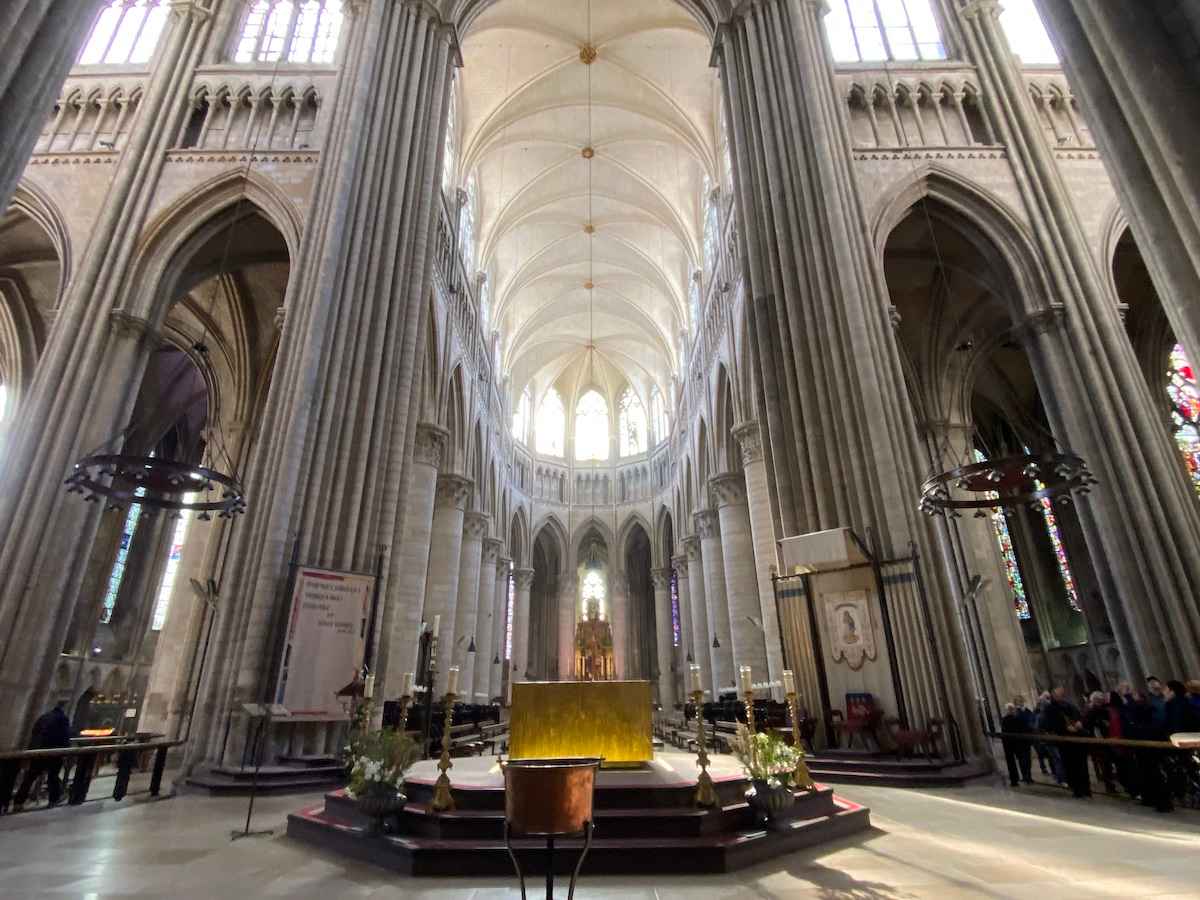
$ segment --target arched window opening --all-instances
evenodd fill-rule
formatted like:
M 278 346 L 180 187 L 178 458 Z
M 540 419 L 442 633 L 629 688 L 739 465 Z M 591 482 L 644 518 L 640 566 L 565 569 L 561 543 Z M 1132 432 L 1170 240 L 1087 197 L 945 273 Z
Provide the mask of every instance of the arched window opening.
M 939 60 L 947 57 L 930 0 L 832 0 L 825 23 L 834 59 L 839 62 L 856 62 L 894 60 Z
M 512 434 L 515 439 L 523 443 L 528 443 L 528 430 L 530 422 L 530 415 L 532 402 L 530 390 L 527 386 L 519 398 L 516 410 L 513 415 Z
M 102 10 L 92 28 L 78 61 L 79 65 L 108 64 L 144 64 L 150 61 L 167 22 L 168 0 L 111 0 Z
M 701 279 L 701 273 L 697 270 L 690 279 L 688 296 L 690 324 L 693 335 L 699 329 L 700 321 Z M 706 242 L 706 255 L 708 251 Z
M 1000 22 L 1011 49 L 1027 65 L 1058 64 L 1058 55 L 1051 41 L 1048 33 L 1032 0 L 1003 0 Z
M 1068 559 L 1054 512 L 1051 500 L 1043 497 L 1040 502 L 1049 537 L 1069 604 L 1072 610 L 1078 612 L 1082 611 L 1078 597 L 1072 571 Z M 1039 490 L 1043 487 L 1040 482 L 1035 482 Z
M 170 602 L 188 528 L 193 514 L 183 514 L 176 524 L 169 552 L 155 603 L 151 626 L 152 631 L 161 631 L 165 624 Z M 184 498 L 185 504 L 195 501 L 196 494 L 187 494 Z
M 343 19 L 342 0 L 254 0 L 248 7 L 234 57 L 235 62 L 275 62 L 283 59 L 288 62 L 325 64 L 334 63 Z
M 488 335 L 490 318 L 490 287 L 489 280 L 486 273 L 480 273 L 478 280 L 478 301 L 481 329 L 485 342 L 489 339 Z
M 705 213 L 703 243 L 703 249 L 705 268 L 707 272 L 712 273 L 715 269 L 718 255 L 719 243 L 719 228 L 717 204 L 717 199 L 712 190 L 711 183 L 706 175 L 704 186 L 704 195 Z
M 580 461 L 595 460 L 605 460 L 609 458 L 609 416 L 607 404 L 602 396 L 595 390 L 589 390 L 581 398 L 576 408 L 574 437 L 575 441 L 576 459 Z
M 474 171 L 467 180 L 464 190 L 463 208 L 460 217 L 460 226 L 459 245 L 461 259 L 466 270 L 470 271 L 474 264 L 475 248 L 475 223 L 477 196 L 477 181 Z
M 601 618 L 606 618 L 606 586 L 602 572 L 597 568 L 588 569 L 582 580 L 581 591 L 582 615 L 586 619 L 591 602 L 595 602 Z
M 444 141 L 442 181 L 443 193 L 449 195 L 450 189 L 453 184 L 457 160 L 457 77 L 451 85 L 447 117 L 447 124 Z
M 538 453 L 555 456 L 564 456 L 565 420 L 565 409 L 559 394 L 554 388 L 549 388 L 539 405 L 535 424 L 536 448 Z
M 141 508 L 136 504 L 131 504 L 123 524 L 121 538 L 102 602 L 101 623 L 107 624 L 111 622 L 126 569 L 129 554 L 140 518 Z
M 644 406 L 631 387 L 627 387 L 619 400 L 618 409 L 619 453 L 623 457 L 645 453 L 647 448 L 647 422 Z
M 1167 391 L 1171 401 L 1171 414 L 1176 442 L 1183 456 L 1194 486 L 1200 493 L 1200 387 L 1197 383 L 1195 372 L 1181 344 L 1176 344 L 1169 355 L 1169 365 L 1167 373 Z
M 653 438 L 656 443 L 664 440 L 668 437 L 669 425 L 662 395 L 657 386 L 653 386 L 651 391 L 650 404 L 650 413 Z

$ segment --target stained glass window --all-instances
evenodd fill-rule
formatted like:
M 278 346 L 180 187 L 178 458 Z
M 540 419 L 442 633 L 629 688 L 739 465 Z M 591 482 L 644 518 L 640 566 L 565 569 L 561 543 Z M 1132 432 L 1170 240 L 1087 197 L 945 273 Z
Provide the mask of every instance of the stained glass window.
M 995 509 L 990 516 L 996 536 L 1003 566 L 1018 619 L 1030 619 L 1030 610 L 1009 530 L 1006 516 L 1003 509 Z M 986 457 L 977 447 L 974 451 L 974 459 L 976 463 L 986 461 Z M 995 500 L 998 495 L 994 492 L 988 492 L 990 498 Z
M 124 522 L 116 557 L 112 567 L 106 591 L 102 601 L 103 607 L 100 621 L 106 624 L 111 621 L 126 568 L 128 557 L 137 528 L 140 514 L 140 505 L 131 504 Z
M 478 300 L 481 328 L 485 341 L 488 340 L 488 336 L 490 317 L 490 284 L 487 275 L 482 273 L 479 279 Z
M 151 627 L 152 631 L 160 631 L 164 626 L 177 572 L 182 556 L 182 552 L 191 516 L 185 513 L 176 523 L 166 564 L 160 584 L 152 619 Z M 185 503 L 193 502 L 196 494 L 187 494 L 184 498 Z
M 644 406 L 631 387 L 626 387 L 618 403 L 619 454 L 623 457 L 647 452 L 647 422 Z
M 167 21 L 168 0 L 111 0 L 101 11 L 92 28 L 78 61 L 80 65 L 105 64 L 144 64 L 150 61 Z
M 832 0 L 825 23 L 834 59 L 841 62 L 896 60 L 946 59 L 946 50 L 929 0 Z
M 1081 611 L 1073 576 L 1050 499 L 1042 498 L 1041 503 L 1043 515 L 1069 604 L 1074 611 Z
M 650 407 L 650 422 L 653 433 L 653 439 L 656 443 L 664 440 L 668 437 L 669 429 L 669 424 L 662 395 L 657 386 L 651 388 Z
M 606 587 L 602 572 L 597 569 L 589 569 L 584 576 L 581 587 L 581 599 L 584 615 L 587 615 L 589 604 L 594 600 L 597 605 L 601 619 L 606 617 L 605 601 L 606 597 Z
M 605 460 L 609 458 L 609 415 L 606 400 L 595 390 L 589 390 L 580 399 L 576 408 L 574 437 L 575 441 L 576 459 L 581 461 L 594 460 Z
M 548 389 L 539 405 L 535 425 L 536 449 L 538 453 L 555 456 L 563 456 L 565 432 L 565 409 L 559 394 L 554 388 Z
M 1058 56 L 1034 4 L 1033 0 L 1003 0 L 1000 22 L 1011 49 L 1026 64 L 1057 64 Z
M 235 63 L 276 62 L 282 58 L 289 62 L 327 64 L 334 62 L 344 16 L 341 0 L 254 0 L 248 7 L 234 56 Z
M 672 568 L 670 575 L 670 594 L 673 646 L 678 647 L 681 641 L 680 620 L 678 588 L 678 574 L 676 570 Z
M 1167 389 L 1171 402 L 1175 439 L 1183 455 L 1194 485 L 1200 493 L 1200 391 L 1194 370 L 1181 345 L 1177 344 L 1170 353 L 1169 361 Z
M 528 386 L 522 393 L 518 402 L 516 410 L 513 415 L 512 433 L 514 438 L 523 443 L 527 442 L 531 404 L 531 394 Z

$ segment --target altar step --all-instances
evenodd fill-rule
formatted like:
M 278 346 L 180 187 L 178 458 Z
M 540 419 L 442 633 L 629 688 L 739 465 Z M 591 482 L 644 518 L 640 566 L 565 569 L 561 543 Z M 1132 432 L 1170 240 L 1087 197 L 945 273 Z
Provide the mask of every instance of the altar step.
M 308 793 L 342 785 L 345 781 L 345 768 L 335 761 L 310 758 L 303 761 L 292 760 L 284 764 L 263 766 L 259 769 L 257 779 L 257 794 Z M 221 766 L 199 771 L 189 776 L 184 783 L 184 790 L 207 793 L 216 796 L 244 796 L 252 792 L 255 779 L 254 767 Z
M 583 869 L 584 874 L 639 873 L 671 873 L 690 874 L 732 871 L 765 859 L 851 834 L 869 828 L 869 810 L 835 797 L 829 788 L 799 794 L 785 821 L 771 831 L 755 827 L 747 802 L 739 796 L 715 809 L 699 810 L 690 805 L 623 808 L 610 806 L 613 797 L 597 807 L 595 836 Z M 461 809 L 449 814 L 430 811 L 426 802 L 411 802 L 399 819 L 399 834 L 369 835 L 355 803 L 340 792 L 327 796 L 325 803 L 288 816 L 288 836 L 410 875 L 495 875 L 516 877 L 503 840 L 503 811 L 496 809 Z M 545 841 L 524 840 L 513 842 L 526 874 L 545 873 L 546 858 Z M 554 868 L 565 875 L 575 865 L 582 840 L 557 842 Z M 597 790 L 597 801 L 607 792 Z
M 832 750 L 810 755 L 805 759 L 811 775 L 816 781 L 840 784 L 864 784 L 893 787 L 937 787 L 960 786 L 969 780 L 988 774 L 993 770 L 986 760 L 970 761 L 958 763 L 952 760 L 913 758 L 898 759 L 894 754 L 879 754 L 861 751 Z

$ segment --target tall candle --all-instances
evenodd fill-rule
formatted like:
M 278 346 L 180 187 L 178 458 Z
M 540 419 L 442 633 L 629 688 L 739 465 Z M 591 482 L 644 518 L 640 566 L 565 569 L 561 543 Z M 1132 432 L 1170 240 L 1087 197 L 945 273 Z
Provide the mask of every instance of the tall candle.
M 693 692 L 702 692 L 701 679 L 701 673 L 700 666 L 693 663 L 690 667 L 690 690 Z
M 459 669 L 458 667 L 450 667 L 448 671 L 447 692 L 449 694 L 456 694 L 458 685 Z
M 750 666 L 746 665 L 740 667 L 741 687 L 742 694 L 748 694 L 752 693 L 752 671 Z
M 366 676 L 364 688 L 364 699 L 370 699 L 373 697 L 375 685 L 375 674 Z
M 435 615 L 433 625 L 433 634 L 436 638 L 439 634 L 440 630 L 440 620 L 441 616 L 440 615 Z
M 414 675 L 411 671 L 404 674 L 403 683 L 402 696 L 411 696 L 413 692 Z
M 783 682 L 785 694 L 795 694 L 795 685 L 793 671 L 785 669 L 783 672 Z

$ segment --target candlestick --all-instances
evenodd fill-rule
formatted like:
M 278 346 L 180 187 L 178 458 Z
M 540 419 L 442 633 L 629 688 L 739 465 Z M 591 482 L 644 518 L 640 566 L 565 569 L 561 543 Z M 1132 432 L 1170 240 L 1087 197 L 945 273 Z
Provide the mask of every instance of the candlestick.
M 452 695 L 457 694 L 459 671 L 459 667 L 453 666 L 448 669 L 447 694 Z
M 694 664 L 690 666 L 690 688 L 692 693 L 702 693 L 701 676 L 701 671 L 699 665 Z
M 366 677 L 364 687 L 363 699 L 371 700 L 373 696 L 375 685 L 375 674 L 371 674 Z
M 793 739 L 793 744 L 799 755 L 792 777 L 793 787 L 807 790 L 811 790 L 815 786 L 804 759 L 804 754 L 800 731 L 800 723 L 798 713 L 797 695 L 794 690 L 787 691 L 787 700 L 792 721 Z M 792 682 L 792 672 L 785 670 L 784 675 L 785 684 Z
M 752 683 L 752 671 L 750 666 L 746 665 L 740 667 L 741 690 L 743 694 L 749 694 L 753 692 Z
M 440 614 L 434 617 L 433 629 L 433 633 L 435 637 L 439 634 L 440 630 L 440 619 L 441 617 Z
M 703 691 L 697 688 L 692 691 L 692 699 L 697 711 L 697 741 L 698 747 L 697 764 L 700 768 L 695 795 L 695 804 L 704 807 L 717 805 L 718 799 L 712 779 L 707 770 L 709 759 L 706 751 L 704 721 L 702 710 Z M 699 673 L 699 666 L 692 666 L 693 683 L 698 685 Z
M 795 685 L 793 671 L 785 669 L 783 672 L 783 683 L 785 694 L 790 695 L 795 694 Z
M 442 750 L 438 765 L 440 774 L 435 784 L 434 796 L 431 803 L 431 808 L 436 811 L 455 810 L 455 802 L 450 790 L 451 784 L 447 772 L 453 765 L 450 754 L 452 719 L 455 695 L 452 688 L 444 697 L 444 722 L 442 738 Z M 456 683 L 458 669 L 453 667 L 447 671 L 450 678 Z

